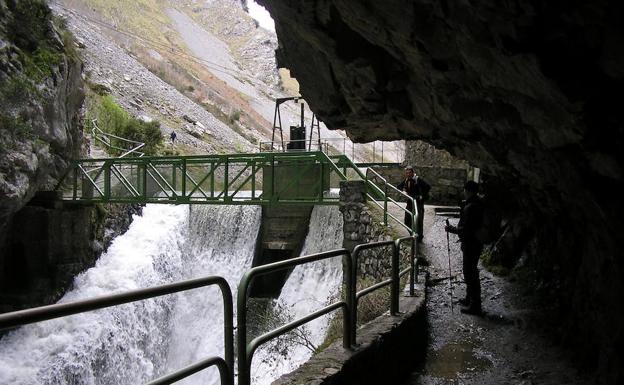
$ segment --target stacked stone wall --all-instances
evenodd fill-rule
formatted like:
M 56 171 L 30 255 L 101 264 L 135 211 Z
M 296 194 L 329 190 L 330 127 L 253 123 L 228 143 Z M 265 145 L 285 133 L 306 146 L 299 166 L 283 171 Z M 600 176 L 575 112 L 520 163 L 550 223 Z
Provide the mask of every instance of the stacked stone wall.
M 469 177 L 468 168 L 439 167 L 413 165 L 415 174 L 421 177 L 431 185 L 430 197 L 426 204 L 445 205 L 457 205 L 461 198 L 461 194 L 464 184 Z M 405 177 L 404 166 L 394 165 L 396 166 L 385 166 L 373 167 L 373 170 L 382 176 L 389 183 L 396 187 Z M 403 201 L 399 194 L 389 190 L 389 194 L 393 199 Z M 375 178 L 374 173 L 369 170 L 367 173 L 368 179 L 377 180 L 377 184 L 381 187 L 379 180 Z

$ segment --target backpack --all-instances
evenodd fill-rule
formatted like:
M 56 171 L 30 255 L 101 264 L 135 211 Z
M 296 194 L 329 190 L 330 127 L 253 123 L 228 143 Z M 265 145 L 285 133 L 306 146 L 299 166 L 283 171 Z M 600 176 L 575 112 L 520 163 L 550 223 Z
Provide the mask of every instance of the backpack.
M 483 211 L 481 224 L 475 233 L 477 240 L 483 244 L 491 244 L 497 241 L 500 237 L 502 233 L 501 222 L 502 222 L 502 218 L 499 212 L 484 198 L 485 199 L 480 199 Z

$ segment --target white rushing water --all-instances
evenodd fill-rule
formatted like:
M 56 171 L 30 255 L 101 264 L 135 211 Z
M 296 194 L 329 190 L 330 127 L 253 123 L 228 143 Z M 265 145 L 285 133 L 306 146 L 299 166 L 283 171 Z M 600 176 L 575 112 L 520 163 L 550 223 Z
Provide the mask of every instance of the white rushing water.
M 300 318 L 329 304 L 339 292 L 342 276 L 342 262 L 340 257 L 328 259 L 296 267 L 287 280 L 278 299 L 272 304 L 287 322 Z M 283 374 L 291 372 L 310 358 L 313 352 L 304 345 L 305 339 L 317 347 L 323 342 L 330 318 L 337 313 L 331 313 L 300 327 L 297 336 L 286 350 L 282 345 L 283 341 L 268 342 L 266 347 L 259 348 L 252 361 L 252 383 L 269 384 Z M 304 255 L 342 248 L 343 237 L 342 230 L 343 218 L 337 206 L 316 206 L 312 212 L 309 231 L 300 255 Z M 289 337 L 288 342 L 292 342 Z
M 210 356 L 223 354 L 223 312 L 221 294 L 215 286 L 133 303 L 25 326 L 9 333 L 0 340 L 0 384 L 28 385 L 77 384 L 140 384 Z M 261 216 L 261 208 L 248 206 L 177 206 L 147 205 L 140 217 L 136 216 L 127 233 L 117 238 L 95 266 L 77 277 L 73 289 L 58 302 L 66 302 L 209 275 L 220 275 L 227 279 L 236 299 L 236 287 L 242 274 L 251 267 Z M 297 317 L 322 306 L 338 289 L 341 275 L 340 258 L 294 269 L 277 302 Z M 341 247 L 341 215 L 336 208 L 319 207 L 314 209 L 310 226 L 312 231 L 306 240 L 302 254 L 306 254 Z M 296 344 L 289 348 L 290 359 L 260 359 L 268 354 L 266 350 L 258 350 L 252 371 L 257 384 L 267 385 L 274 379 L 302 364 L 312 353 L 304 347 Z M 218 370 L 211 368 L 186 379 L 181 384 L 219 384 Z M 314 344 L 322 342 L 327 322 L 325 318 L 309 325 L 306 330 Z

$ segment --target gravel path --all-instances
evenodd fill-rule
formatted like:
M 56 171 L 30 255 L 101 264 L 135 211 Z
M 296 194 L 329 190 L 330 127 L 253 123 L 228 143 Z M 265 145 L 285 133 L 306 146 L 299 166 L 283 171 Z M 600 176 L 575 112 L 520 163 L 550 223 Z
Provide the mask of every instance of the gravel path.
M 588 379 L 580 376 L 559 347 L 553 345 L 550 339 L 540 334 L 530 324 L 531 313 L 527 306 L 528 300 L 521 293 L 521 288 L 505 279 L 493 275 L 480 266 L 484 316 L 478 317 L 459 313 L 459 305 L 454 303 L 452 313 L 449 301 L 449 280 L 447 241 L 444 226 L 445 217 L 435 215 L 433 207 L 427 206 L 425 220 L 425 237 L 420 251 L 430 263 L 429 270 L 428 304 L 429 342 L 426 363 L 414 363 L 418 368 L 402 385 L 477 384 L 495 385 L 508 384 L 526 385 L 533 384 L 582 384 L 589 383 Z M 461 254 L 456 236 L 451 234 L 450 242 L 451 268 L 453 279 L 453 300 L 464 297 L 465 289 L 461 272 Z M 457 219 L 451 218 L 451 223 L 455 224 Z

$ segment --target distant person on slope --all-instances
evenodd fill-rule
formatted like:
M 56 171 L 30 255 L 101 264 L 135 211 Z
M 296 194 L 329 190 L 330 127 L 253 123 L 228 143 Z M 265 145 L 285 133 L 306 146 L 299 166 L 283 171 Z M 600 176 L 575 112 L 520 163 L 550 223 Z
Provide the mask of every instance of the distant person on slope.
M 171 142 L 172 144 L 174 143 L 177 136 L 175 132 L 176 131 L 172 131 L 170 135 Z
M 413 167 L 409 166 L 405 168 L 405 179 L 398 185 L 398 189 L 404 192 L 409 196 L 415 199 L 417 208 L 418 219 L 416 231 L 418 235 L 418 241 L 422 241 L 423 237 L 424 204 L 424 202 L 428 197 L 430 186 L 423 178 L 415 175 Z M 407 227 L 412 228 L 412 217 L 407 211 L 404 218 L 404 222 Z M 410 213 L 413 209 L 412 201 L 408 200 L 406 208 Z
M 464 195 L 466 199 L 462 204 L 462 208 L 460 214 L 460 219 L 457 226 L 448 225 L 444 228 L 447 232 L 458 234 L 461 244 L 461 248 L 463 256 L 463 272 L 466 285 L 466 297 L 458 302 L 465 306 L 461 310 L 462 313 L 479 315 L 482 313 L 481 302 L 481 293 L 478 263 L 483 247 L 483 243 L 479 238 L 478 233 L 483 223 L 484 209 L 483 203 L 477 194 L 480 185 L 473 181 L 467 181 L 464 186 Z

